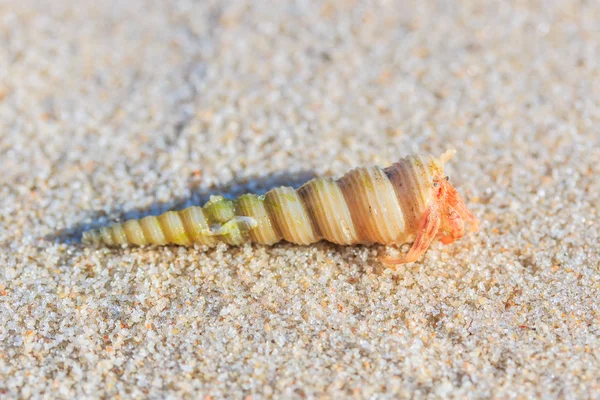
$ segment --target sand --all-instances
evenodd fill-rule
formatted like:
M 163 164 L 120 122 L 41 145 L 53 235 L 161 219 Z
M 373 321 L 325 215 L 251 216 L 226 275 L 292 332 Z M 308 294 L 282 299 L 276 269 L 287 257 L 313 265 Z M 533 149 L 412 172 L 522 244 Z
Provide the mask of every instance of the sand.
M 2 1 L 0 8 L 0 398 L 232 398 L 236 399 L 443 398 L 600 398 L 600 198 L 600 2 L 556 1 L 479 2 L 239 1 Z M 410 153 L 440 153 L 451 146 L 459 152 L 448 168 L 450 178 L 482 222 L 481 231 L 446 247 L 436 242 L 421 261 L 392 270 L 381 266 L 376 257 L 401 251 L 380 246 L 292 245 L 192 248 L 90 249 L 78 243 L 81 230 L 134 216 L 200 203 L 213 194 L 236 195 L 284 184 L 297 185 L 313 175 L 338 176 L 357 165 L 386 165 Z

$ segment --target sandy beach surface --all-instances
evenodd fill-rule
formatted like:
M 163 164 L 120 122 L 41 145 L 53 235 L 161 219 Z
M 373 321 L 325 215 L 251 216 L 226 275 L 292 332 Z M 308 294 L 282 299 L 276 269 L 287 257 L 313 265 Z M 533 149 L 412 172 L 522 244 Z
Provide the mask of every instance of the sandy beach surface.
M 339 399 L 445 398 L 600 399 L 600 1 L 234 1 L 0 0 L 0 398 Z M 357 165 L 387 165 L 410 153 L 440 153 L 449 147 L 459 151 L 448 167 L 450 178 L 482 223 L 480 231 L 446 247 L 436 242 L 420 261 L 393 270 L 380 265 L 378 256 L 407 251 L 379 246 L 291 245 L 229 247 L 93 249 L 78 243 L 83 229 L 205 201 L 212 193 L 231 196 L 299 183 L 318 175 L 337 177 Z

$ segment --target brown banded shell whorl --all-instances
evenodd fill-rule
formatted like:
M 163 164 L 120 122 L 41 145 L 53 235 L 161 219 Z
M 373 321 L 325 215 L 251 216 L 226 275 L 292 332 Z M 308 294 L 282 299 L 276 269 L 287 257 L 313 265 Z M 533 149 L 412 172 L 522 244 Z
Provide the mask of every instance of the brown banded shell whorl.
M 348 205 L 345 200 L 343 192 L 337 182 L 330 178 L 318 178 L 312 180 L 301 187 L 298 191 L 311 215 L 312 220 L 314 221 L 321 236 L 328 241 L 339 244 L 347 244 L 358 243 L 358 236 L 355 227 Z
M 316 234 L 310 217 L 301 198 L 293 188 L 289 187 L 279 187 L 268 192 L 265 196 L 265 204 L 274 225 L 278 227 L 284 240 L 298 244 L 310 244 L 320 239 Z
M 431 201 L 433 193 L 433 176 L 430 168 L 435 159 L 416 156 L 405 158 L 385 169 L 386 175 L 390 181 L 394 189 L 405 219 L 406 225 L 407 232 L 415 232 L 418 227 L 420 218 L 427 208 Z
M 394 243 L 405 231 L 404 218 L 393 187 L 383 170 L 377 167 L 359 168 L 348 173 L 338 181 L 351 214 L 355 229 L 361 243 Z

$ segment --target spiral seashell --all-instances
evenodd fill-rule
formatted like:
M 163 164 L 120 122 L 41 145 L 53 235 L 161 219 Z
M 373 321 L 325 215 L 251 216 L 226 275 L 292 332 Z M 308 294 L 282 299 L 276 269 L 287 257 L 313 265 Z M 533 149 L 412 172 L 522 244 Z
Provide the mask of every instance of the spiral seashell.
M 473 231 L 478 229 L 478 220 L 467 208 L 460 196 L 444 174 L 444 164 L 455 154 L 452 149 L 437 158 L 430 156 L 409 156 L 384 169 L 377 167 L 363 167 L 352 170 L 339 179 L 323 178 L 313 179 L 296 190 L 290 187 L 279 187 L 271 190 L 264 195 L 246 194 L 235 200 L 213 195 L 203 207 L 195 206 L 179 211 L 170 211 L 158 216 L 150 216 L 89 231 L 83 234 L 83 243 L 96 246 L 155 245 L 175 244 L 189 246 L 195 243 L 212 246 L 220 242 L 236 245 L 249 241 L 269 246 L 282 240 L 306 246 L 322 239 L 342 245 L 379 243 L 393 246 L 413 241 L 412 247 L 402 259 L 385 259 L 386 264 L 397 264 L 416 261 L 436 238 L 445 243 L 450 243 L 465 235 L 465 222 Z

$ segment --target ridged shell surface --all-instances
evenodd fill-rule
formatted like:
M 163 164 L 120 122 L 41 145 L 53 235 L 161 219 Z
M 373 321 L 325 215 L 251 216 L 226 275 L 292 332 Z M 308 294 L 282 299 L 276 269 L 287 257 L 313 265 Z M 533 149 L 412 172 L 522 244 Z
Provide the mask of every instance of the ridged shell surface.
M 442 164 L 432 156 L 412 156 L 403 159 L 387 168 L 369 167 L 354 169 L 339 179 L 315 178 L 296 190 L 290 187 L 278 187 L 262 195 L 247 194 L 233 200 L 214 195 L 203 207 L 195 206 L 179 211 L 170 211 L 158 216 L 148 216 L 138 220 L 131 220 L 83 233 L 83 241 L 88 244 L 112 246 L 158 244 L 191 245 L 195 243 L 212 246 L 222 242 L 236 246 L 247 241 L 270 245 L 282 240 L 304 245 L 324 240 L 344 245 L 362 243 L 400 244 L 410 240 L 417 230 L 419 219 L 432 200 L 433 174 L 444 169 Z

